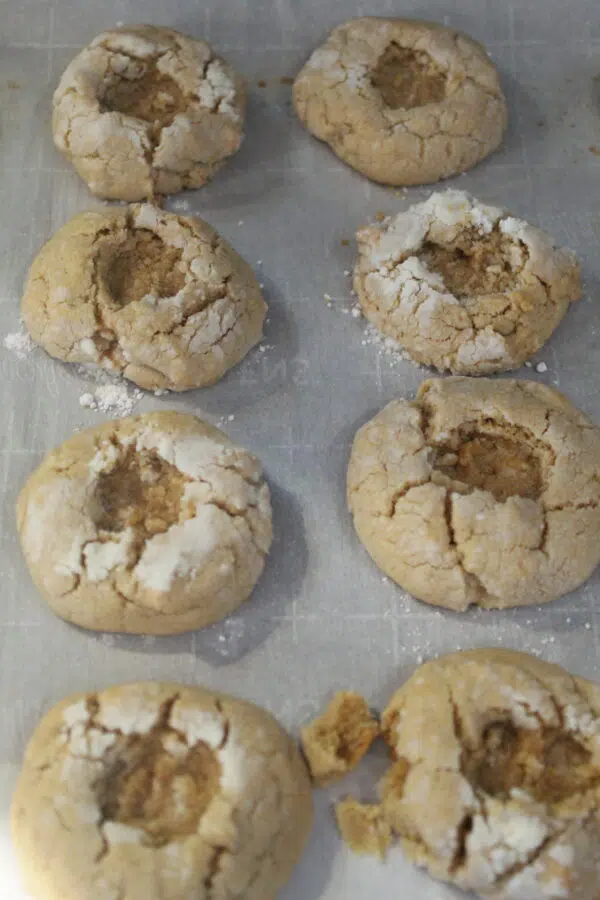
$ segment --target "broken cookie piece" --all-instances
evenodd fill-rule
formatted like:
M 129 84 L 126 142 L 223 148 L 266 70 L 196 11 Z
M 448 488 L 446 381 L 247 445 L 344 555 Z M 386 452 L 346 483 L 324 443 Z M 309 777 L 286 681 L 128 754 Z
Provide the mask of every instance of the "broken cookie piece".
M 461 191 L 450 190 L 438 193 L 381 224 L 362 228 L 357 233 L 358 256 L 354 272 L 354 285 L 364 314 L 382 334 L 400 343 L 416 362 L 458 374 L 478 375 L 517 368 L 543 346 L 581 292 L 579 263 L 571 252 L 557 247 L 548 234 L 496 207 L 489 206 Z
M 106 368 L 149 390 L 164 389 L 181 391 L 213 384 L 242 359 L 260 339 L 267 309 L 257 281 L 250 267 L 211 226 L 199 219 L 171 214 L 148 204 L 82 213 L 70 220 L 42 248 L 32 263 L 21 304 L 23 319 L 33 339 L 56 359 Z
M 465 34 L 434 23 L 415 20 L 365 17 L 348 21 L 334 29 L 325 43 L 314 51 L 294 82 L 293 97 L 296 113 L 310 132 L 328 144 L 345 163 L 377 182 L 395 185 L 427 184 L 466 171 L 498 147 L 507 124 L 507 109 L 497 72 L 483 47 Z
M 204 185 L 239 147 L 242 140 L 245 103 L 245 89 L 243 79 L 204 42 L 162 27 L 140 25 L 113 29 L 97 36 L 67 67 L 54 94 L 52 127 L 55 145 L 69 160 L 94 194 L 101 197 L 129 201 L 151 199 L 158 194 L 168 194 Z
M 385 777 L 381 789 L 384 814 L 411 862 L 424 867 L 435 877 L 493 900 L 597 900 L 600 862 L 600 686 L 525 654 L 504 650 L 484 649 L 451 654 L 424 664 L 393 696 L 382 717 L 385 736 L 401 766 L 401 777 Z
M 373 855 L 383 859 L 392 841 L 392 829 L 385 816 L 383 807 L 379 804 L 364 804 L 349 796 L 335 805 L 335 816 L 342 838 L 347 846 L 354 852 L 361 855 Z
M 414 402 L 402 399 L 391 402 L 355 434 L 347 479 L 348 503 L 358 535 L 379 568 L 415 597 L 435 605 L 461 611 L 473 604 L 486 608 L 502 608 L 549 602 L 580 586 L 600 561 L 600 430 L 559 392 L 536 382 L 451 377 L 424 381 Z
M 301 730 L 302 747 L 315 783 L 323 785 L 341 778 L 357 766 L 379 734 L 379 724 L 372 715 L 364 699 L 354 692 L 337 692 L 322 714 Z
M 28 893 L 40 900 L 103 900 L 120 897 L 132 900 L 176 900 L 180 898 L 243 898 L 247 900 L 274 900 L 302 855 L 312 824 L 311 780 L 293 741 L 272 717 L 261 708 L 220 693 L 178 684 L 145 682 L 112 687 L 99 692 L 72 696 L 51 709 L 39 724 L 28 745 L 12 803 L 12 836 Z
M 126 418 L 80 432 L 50 453 L 30 477 L 20 494 L 17 507 L 17 523 L 23 554 L 35 582 L 55 614 L 82 627 L 97 630 L 149 634 L 172 634 L 199 628 L 224 618 L 248 598 L 263 569 L 272 538 L 270 495 L 257 458 L 231 442 L 224 433 L 193 416 L 175 412 L 161 412 Z

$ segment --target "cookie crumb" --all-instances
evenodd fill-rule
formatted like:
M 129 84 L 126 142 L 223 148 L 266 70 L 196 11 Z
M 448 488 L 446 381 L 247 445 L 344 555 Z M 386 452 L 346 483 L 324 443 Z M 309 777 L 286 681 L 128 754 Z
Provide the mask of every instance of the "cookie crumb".
M 340 242 L 342 246 L 349 246 L 350 242 L 348 239 L 342 239 Z
M 364 698 L 355 692 L 342 691 L 335 694 L 323 713 L 301 730 L 301 742 L 313 780 L 317 785 L 323 785 L 336 780 L 353 770 L 368 751 L 372 743 L 380 733 L 379 723 L 372 715 Z
M 280 84 L 285 85 L 293 85 L 294 81 L 294 78 L 290 76 L 282 76 L 280 79 Z
M 383 860 L 392 842 L 392 829 L 384 814 L 382 804 L 364 804 L 349 796 L 335 805 L 335 815 L 338 827 L 343 841 L 353 852 L 363 855 L 373 855 Z
M 375 215 L 375 219 L 379 222 L 383 222 L 386 218 L 386 216 L 384 212 L 378 211 Z
M 594 145 L 590 145 L 588 149 L 591 153 L 595 155 L 600 156 L 600 149 L 598 146 Z
M 535 368 L 536 368 L 536 372 L 540 373 L 541 374 L 547 372 L 548 368 L 547 364 L 546 363 L 542 361 L 537 364 Z
M 267 86 L 267 82 L 263 79 L 262 79 L 257 82 L 259 88 L 264 88 Z
M 20 84 L 16 81 L 9 79 L 7 82 L 7 87 L 10 89 L 18 89 L 20 88 Z

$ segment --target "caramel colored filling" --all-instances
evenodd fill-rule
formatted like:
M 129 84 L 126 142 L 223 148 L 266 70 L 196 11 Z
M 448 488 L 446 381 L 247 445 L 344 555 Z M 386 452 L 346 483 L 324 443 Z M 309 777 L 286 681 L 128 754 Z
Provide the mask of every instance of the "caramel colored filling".
M 177 83 L 169 76 L 159 72 L 154 62 L 139 61 L 139 76 L 135 78 L 114 76 L 104 91 L 101 100 L 103 111 L 117 112 L 154 124 L 158 130 L 171 124 L 176 115 L 184 111 L 186 107 L 185 97 Z
M 471 782 L 492 796 L 507 797 L 513 789 L 522 789 L 541 802 L 557 803 L 569 799 L 572 795 L 587 790 L 597 782 L 600 774 L 590 764 L 590 752 L 573 737 L 555 728 L 519 729 L 511 721 L 498 721 L 489 724 L 483 733 L 481 746 L 466 759 L 467 776 Z
M 505 436 L 474 432 L 466 436 L 462 436 L 457 443 L 444 445 L 436 447 L 434 466 L 437 471 L 455 483 L 488 491 L 501 502 L 514 495 L 535 500 L 543 491 L 543 472 L 541 458 L 527 443 Z
M 106 261 L 105 268 L 107 286 L 112 299 L 121 306 L 141 300 L 144 296 L 149 295 L 159 298 L 175 296 L 185 285 L 185 277 L 178 265 L 181 259 L 181 250 L 165 244 L 157 234 L 147 229 L 134 229 L 124 242 L 116 249 L 111 259 Z
M 147 735 L 121 736 L 114 751 L 115 758 L 97 789 L 103 819 L 139 829 L 145 833 L 148 844 L 157 847 L 197 832 L 200 820 L 218 790 L 221 766 L 210 746 L 200 742 L 189 749 L 175 733 L 168 728 L 158 727 Z
M 98 529 L 111 532 L 119 532 L 131 526 L 144 538 L 164 531 L 180 520 L 181 504 L 186 479 L 176 468 L 151 451 L 138 451 L 133 448 L 128 448 L 119 462 L 112 471 L 99 474 L 90 503 L 90 515 Z
M 419 257 L 428 268 L 441 276 L 447 289 L 456 297 L 475 296 L 508 292 L 517 286 L 519 266 L 519 253 L 515 254 L 515 244 L 496 228 L 486 235 L 462 233 L 452 246 L 443 246 L 427 241 L 419 252 Z
M 426 52 L 402 47 L 393 42 L 386 49 L 379 59 L 371 77 L 371 82 L 379 91 L 386 105 L 392 108 L 412 108 L 442 101 L 446 95 L 447 79 L 446 73 Z

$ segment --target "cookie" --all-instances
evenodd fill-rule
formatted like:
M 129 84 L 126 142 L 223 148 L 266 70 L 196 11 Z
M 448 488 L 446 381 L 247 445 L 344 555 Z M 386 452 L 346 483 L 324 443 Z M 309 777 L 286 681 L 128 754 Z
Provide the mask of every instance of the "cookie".
M 470 169 L 499 146 L 507 123 L 507 108 L 496 70 L 483 47 L 464 34 L 437 24 L 410 19 L 357 18 L 335 28 L 322 46 L 315 50 L 294 82 L 293 97 L 296 113 L 310 132 L 329 145 L 344 162 L 376 182 L 394 185 L 428 184 Z
M 309 777 L 292 740 L 269 714 L 252 704 L 197 687 L 149 682 L 119 686 L 68 698 L 49 711 L 41 721 L 28 744 L 12 804 L 13 841 L 29 892 L 39 900 L 181 900 L 187 898 L 273 900 L 300 858 L 312 825 L 312 803 Z
M 354 273 L 354 284 L 364 315 L 385 335 L 400 343 L 416 362 L 458 374 L 478 375 L 517 368 L 544 344 L 562 320 L 570 304 L 581 296 L 580 269 L 573 253 L 557 248 L 549 235 L 500 209 L 486 205 L 461 191 L 450 190 L 433 194 L 424 202 L 418 203 L 382 224 L 363 228 L 357 232 L 358 255 Z
M 600 430 L 557 391 L 537 382 L 452 377 L 423 382 L 413 403 L 402 399 L 390 403 L 356 432 L 348 470 L 348 501 L 358 535 L 379 568 L 414 596 L 429 603 L 460 611 L 473 604 L 492 609 L 544 603 L 568 593 L 586 580 L 600 560 Z
M 29 478 L 17 501 L 17 523 L 23 554 L 35 583 L 56 615 L 82 627 L 97 630 L 152 634 L 172 634 L 198 628 L 222 619 L 247 600 L 263 569 L 272 538 L 270 495 L 257 458 L 234 444 L 219 430 L 193 416 L 176 412 L 158 412 L 114 421 L 80 432 L 51 452 Z
M 182 391 L 215 383 L 260 340 L 267 308 L 251 268 L 211 226 L 199 219 L 174 215 L 150 205 L 144 204 L 78 214 L 46 243 L 32 263 L 21 304 L 22 317 L 32 337 L 51 355 L 63 361 L 99 366 L 120 374 L 144 388 Z
M 483 649 L 447 655 L 422 666 L 391 699 L 382 718 L 396 762 L 382 783 L 383 808 L 409 859 L 434 876 L 493 900 L 597 900 L 600 864 L 600 686 L 525 654 L 502 650 Z
M 130 201 L 150 199 L 157 194 L 171 194 L 186 188 L 199 188 L 207 182 L 239 147 L 242 141 L 245 104 L 245 89 L 243 79 L 203 41 L 193 39 L 168 28 L 140 25 L 113 29 L 99 35 L 75 57 L 63 74 L 54 95 L 52 126 L 55 145 L 71 162 L 92 193 L 100 197 Z
M 341 778 L 355 768 L 368 751 L 372 743 L 380 733 L 379 723 L 372 715 L 364 699 L 354 692 L 342 691 L 335 694 L 323 713 L 302 729 L 301 734 L 302 748 L 306 757 L 311 775 L 316 784 L 324 785 Z

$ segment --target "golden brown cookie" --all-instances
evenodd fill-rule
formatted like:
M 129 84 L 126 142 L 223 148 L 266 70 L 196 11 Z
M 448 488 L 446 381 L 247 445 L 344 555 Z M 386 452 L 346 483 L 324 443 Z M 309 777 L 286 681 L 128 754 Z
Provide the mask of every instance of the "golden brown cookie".
M 383 715 L 386 738 L 397 761 L 381 785 L 384 812 L 409 859 L 439 878 L 493 900 L 597 900 L 600 858 L 600 686 L 523 653 L 484 649 L 447 655 L 421 666 L 392 698 Z
M 478 375 L 517 368 L 543 345 L 563 318 L 569 306 L 581 293 L 579 265 L 573 253 L 556 247 L 549 235 L 500 209 L 484 204 L 461 191 L 450 190 L 433 195 L 380 225 L 360 229 L 357 234 L 358 254 L 354 275 L 354 285 L 365 316 L 385 335 L 400 343 L 416 362 L 459 374 Z
M 600 430 L 557 391 L 536 382 L 451 377 L 423 382 L 414 402 L 394 400 L 357 431 L 348 469 L 348 501 L 358 536 L 381 569 L 416 598 L 459 611 L 473 604 L 492 609 L 548 602 L 570 592 L 586 580 L 600 560 Z
M 199 628 L 224 618 L 248 598 L 264 567 L 272 536 L 270 496 L 257 457 L 234 445 L 224 433 L 193 416 L 176 412 L 160 412 L 122 419 L 80 432 L 50 453 L 30 477 L 18 497 L 17 522 L 22 549 L 32 577 L 53 611 L 68 621 L 89 629 L 151 634 L 171 634 Z
M 326 142 L 343 161 L 375 181 L 396 185 L 428 184 L 469 169 L 498 147 L 506 127 L 507 110 L 498 75 L 484 48 L 467 36 L 451 28 L 424 21 L 367 17 L 351 20 L 334 29 L 324 44 L 315 50 L 295 80 L 293 91 L 294 106 L 300 119 L 316 137 Z
M 42 719 L 29 743 L 12 805 L 12 836 L 28 890 L 39 900 L 181 900 L 185 898 L 273 900 L 299 860 L 312 826 L 312 802 L 309 776 L 292 740 L 271 716 L 255 705 L 197 687 L 149 682 L 112 687 L 100 692 L 75 695 L 58 704 Z
M 70 220 L 44 245 L 31 266 L 21 305 L 23 319 L 32 337 L 52 356 L 65 361 L 100 366 L 125 377 L 146 389 L 186 390 L 212 384 L 239 362 L 260 339 L 267 308 L 256 279 L 250 267 L 211 226 L 199 219 L 176 215 L 147 204 L 82 213 Z
M 141 25 L 113 29 L 99 35 L 74 58 L 65 71 L 54 94 L 52 127 L 55 145 L 70 161 L 93 193 L 101 197 L 130 201 L 151 199 L 157 194 L 171 194 L 186 188 L 198 188 L 205 184 L 238 148 L 242 140 L 245 91 L 243 80 L 207 43 L 161 27 Z

